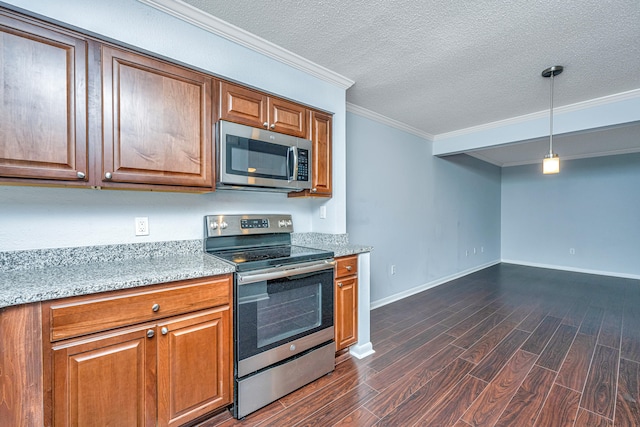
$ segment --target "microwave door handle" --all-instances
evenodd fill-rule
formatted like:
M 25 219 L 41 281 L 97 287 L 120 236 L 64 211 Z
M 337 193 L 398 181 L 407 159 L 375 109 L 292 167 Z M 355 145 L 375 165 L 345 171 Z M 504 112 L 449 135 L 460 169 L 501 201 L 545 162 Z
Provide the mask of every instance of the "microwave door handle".
M 299 180 L 298 179 L 298 148 L 294 146 L 295 147 L 291 147 L 293 152 L 293 157 L 294 161 L 293 165 L 292 178 L 295 181 Z

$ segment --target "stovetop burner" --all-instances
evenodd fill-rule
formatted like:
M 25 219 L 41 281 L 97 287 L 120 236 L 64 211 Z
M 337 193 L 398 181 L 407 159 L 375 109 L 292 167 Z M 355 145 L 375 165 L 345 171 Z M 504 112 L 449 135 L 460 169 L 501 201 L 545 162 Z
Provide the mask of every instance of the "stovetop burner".
M 205 217 L 205 251 L 209 254 L 236 266 L 236 271 L 240 272 L 332 258 L 334 252 L 299 246 L 291 245 L 291 234 L 293 227 L 291 215 L 219 215 Z

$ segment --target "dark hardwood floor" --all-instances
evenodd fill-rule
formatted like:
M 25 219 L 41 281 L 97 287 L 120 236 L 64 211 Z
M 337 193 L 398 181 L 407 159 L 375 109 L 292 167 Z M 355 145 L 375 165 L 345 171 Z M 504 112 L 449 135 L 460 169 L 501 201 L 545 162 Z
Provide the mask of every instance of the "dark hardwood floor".
M 501 264 L 374 310 L 371 314 L 372 342 L 377 353 L 363 360 L 347 357 L 340 359 L 334 372 L 250 415 L 241 421 L 235 420 L 226 411 L 203 423 L 199 427 L 230 426 L 516 426 L 640 426 L 640 281 Z

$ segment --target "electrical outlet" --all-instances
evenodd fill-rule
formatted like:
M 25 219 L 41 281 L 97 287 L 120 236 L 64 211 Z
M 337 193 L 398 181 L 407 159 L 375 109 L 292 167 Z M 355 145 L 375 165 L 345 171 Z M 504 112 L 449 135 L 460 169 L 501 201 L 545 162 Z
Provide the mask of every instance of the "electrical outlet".
M 326 206 L 320 206 L 320 219 L 326 219 L 327 213 Z
M 480 251 L 482 253 L 484 253 L 484 248 L 485 247 L 481 246 Z
M 145 236 L 149 235 L 149 230 L 148 217 L 136 217 L 135 220 L 135 235 L 138 236 Z
M 390 268 L 390 273 L 391 275 L 395 275 L 396 273 L 396 265 L 391 265 Z
M 467 256 L 468 258 L 469 252 L 468 250 L 467 250 L 465 250 L 465 256 Z
M 575 255 L 575 248 L 570 248 L 569 250 L 569 254 L 571 255 Z
M 473 251 L 474 256 L 477 252 L 476 248 L 474 246 Z

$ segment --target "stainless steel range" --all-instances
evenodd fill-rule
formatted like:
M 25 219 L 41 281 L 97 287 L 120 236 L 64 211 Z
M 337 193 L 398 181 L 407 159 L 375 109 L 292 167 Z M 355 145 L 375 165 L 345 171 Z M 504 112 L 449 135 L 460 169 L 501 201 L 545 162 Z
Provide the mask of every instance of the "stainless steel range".
M 290 215 L 211 215 L 204 218 L 206 252 L 236 267 L 234 294 L 234 366 L 235 382 L 233 414 L 237 418 L 241 418 L 333 370 L 335 350 L 333 317 L 334 313 L 333 286 L 335 261 L 331 252 L 291 245 L 292 219 Z

